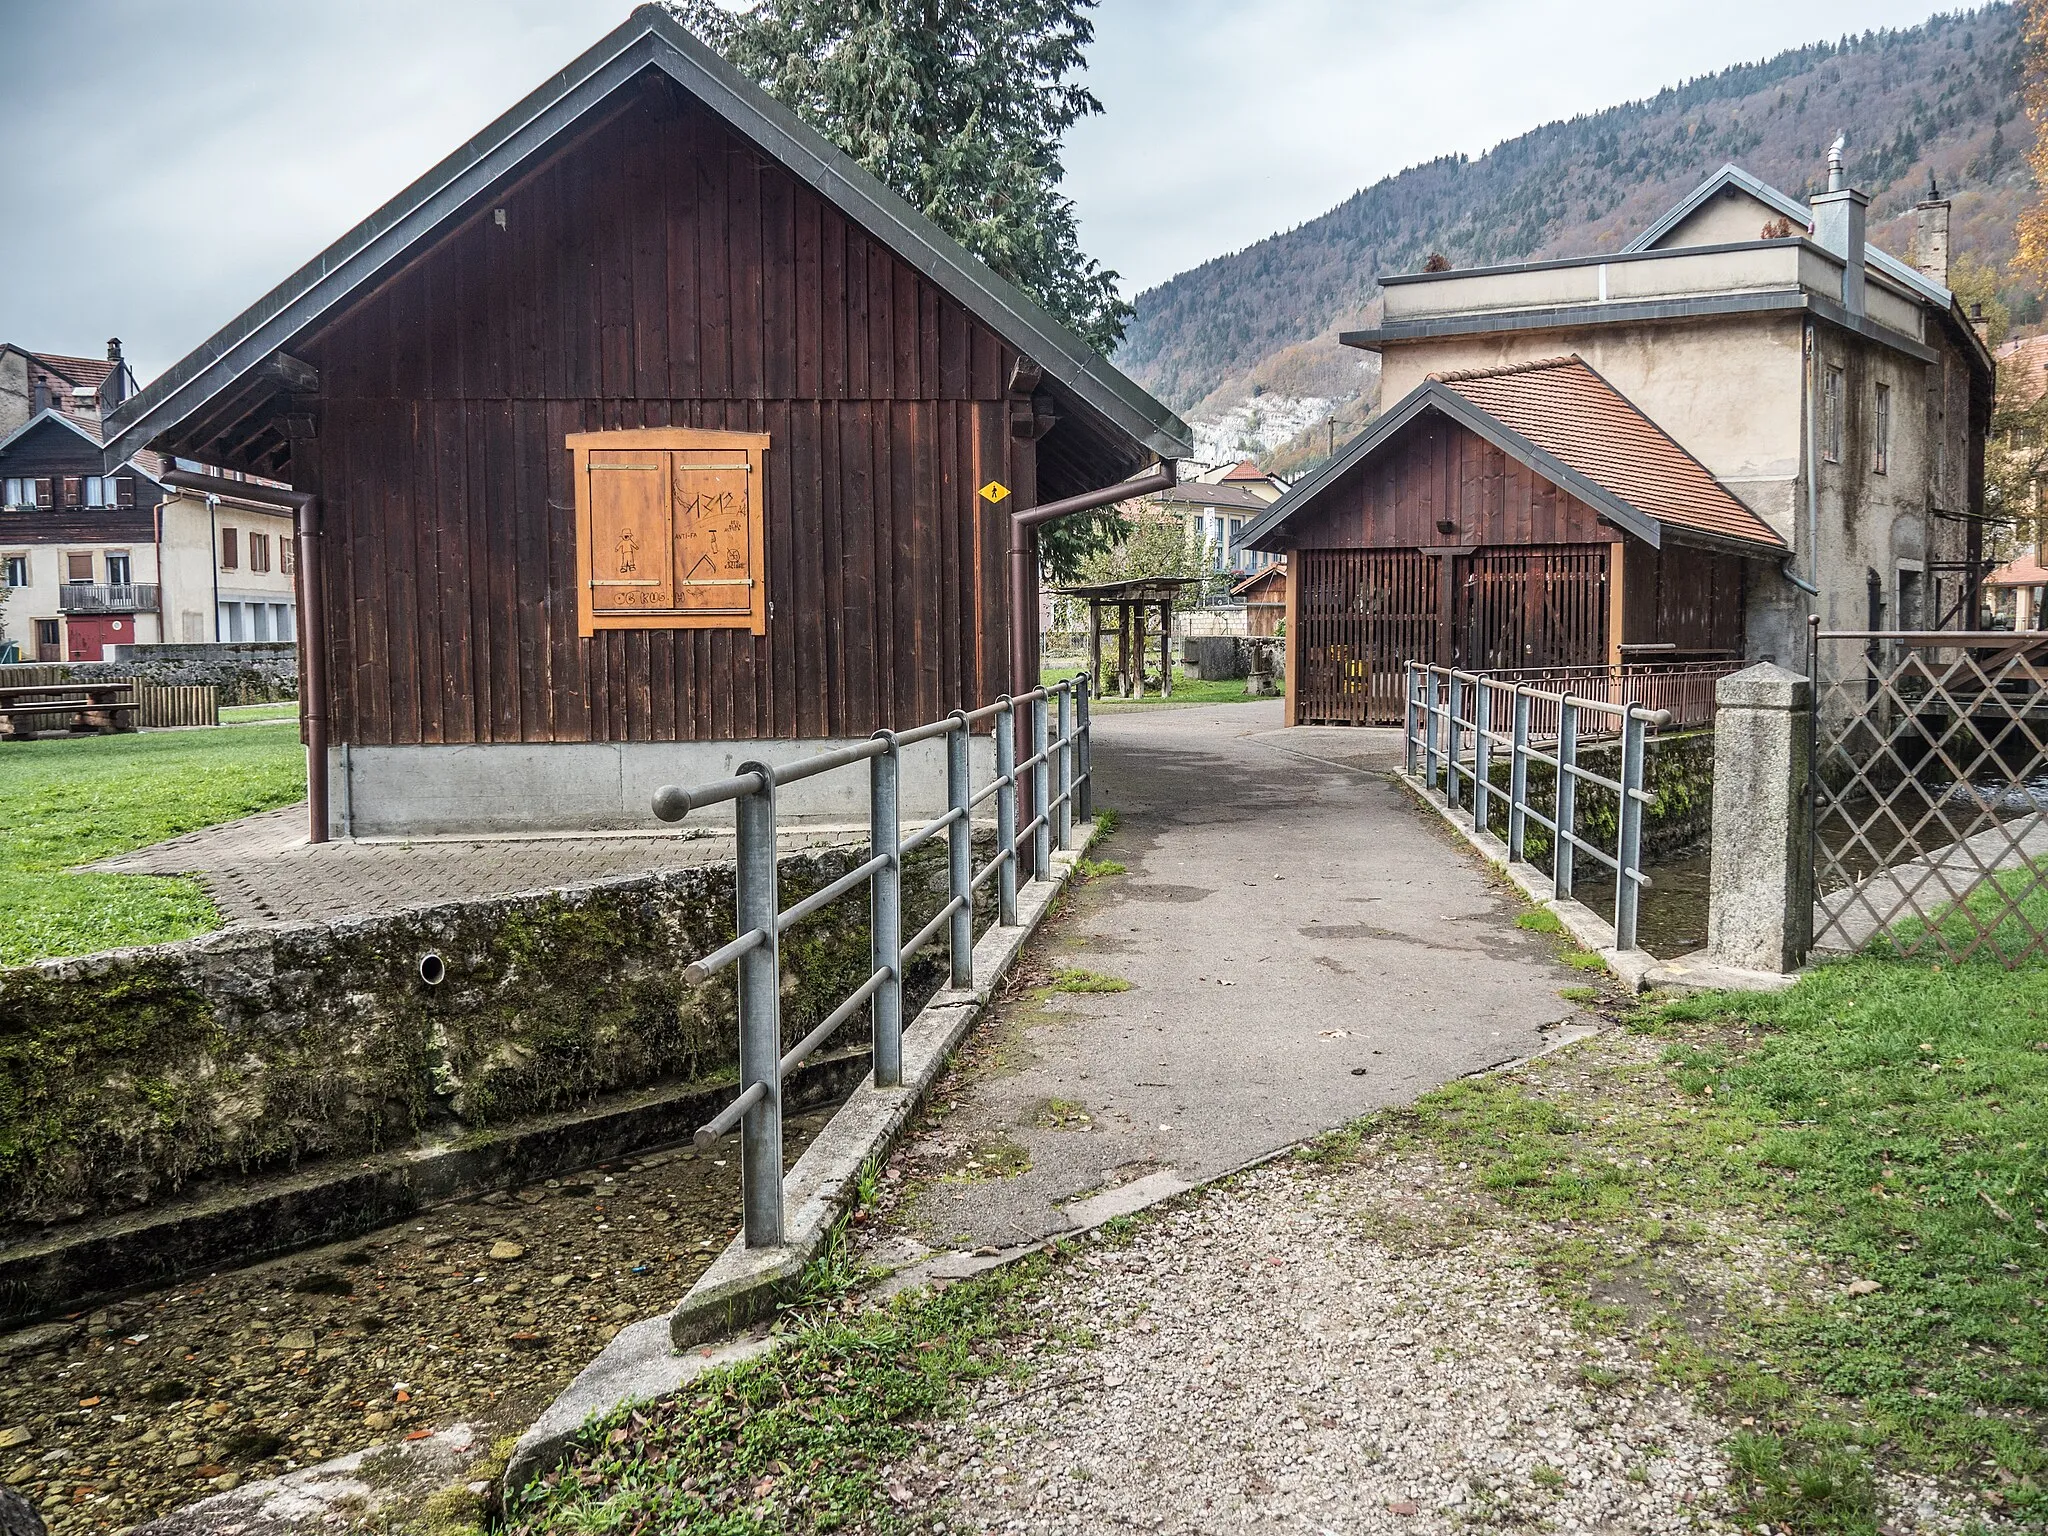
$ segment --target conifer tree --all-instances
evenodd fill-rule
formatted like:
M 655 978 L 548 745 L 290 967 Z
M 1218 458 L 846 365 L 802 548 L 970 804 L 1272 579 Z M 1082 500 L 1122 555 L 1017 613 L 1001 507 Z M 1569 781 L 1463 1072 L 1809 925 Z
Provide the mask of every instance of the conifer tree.
M 1117 276 L 1081 252 L 1073 203 L 1062 192 L 1061 139 L 1074 122 L 1103 110 L 1097 98 L 1073 78 L 1084 69 L 1096 0 L 768 0 L 737 14 L 710 0 L 668 0 L 670 10 L 739 68 L 975 254 L 1102 352 L 1114 348 L 1133 309 L 1118 293 Z

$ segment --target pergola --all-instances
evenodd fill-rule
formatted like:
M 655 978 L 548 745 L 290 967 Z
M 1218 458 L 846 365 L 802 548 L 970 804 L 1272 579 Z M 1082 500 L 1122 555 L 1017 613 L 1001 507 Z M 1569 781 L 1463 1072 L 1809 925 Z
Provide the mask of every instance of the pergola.
M 1119 697 L 1143 697 L 1143 648 L 1148 615 L 1155 606 L 1160 616 L 1161 697 L 1171 697 L 1171 636 L 1173 607 L 1182 588 L 1192 583 L 1190 578 L 1146 577 L 1120 581 L 1056 588 L 1058 594 L 1084 600 L 1089 604 L 1089 643 L 1090 675 L 1099 690 L 1102 682 L 1102 620 L 1104 607 L 1114 608 L 1118 641 L 1117 693 Z

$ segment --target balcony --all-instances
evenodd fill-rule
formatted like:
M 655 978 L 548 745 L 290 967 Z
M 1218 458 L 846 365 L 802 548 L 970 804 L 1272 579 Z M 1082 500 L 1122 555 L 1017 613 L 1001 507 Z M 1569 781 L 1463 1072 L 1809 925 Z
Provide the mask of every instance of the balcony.
M 159 607 L 159 587 L 154 584 L 123 584 L 119 585 L 72 583 L 59 587 L 59 610 L 65 614 L 120 614 L 157 612 Z

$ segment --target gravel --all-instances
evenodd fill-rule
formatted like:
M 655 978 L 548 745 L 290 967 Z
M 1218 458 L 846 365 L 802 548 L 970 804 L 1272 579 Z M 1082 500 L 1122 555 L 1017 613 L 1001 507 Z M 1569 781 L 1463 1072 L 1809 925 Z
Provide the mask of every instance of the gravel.
M 1426 1160 L 1332 1173 L 1276 1164 L 1141 1224 L 1129 1247 L 1099 1241 L 1051 1295 L 1048 1324 L 1099 1332 L 1099 1347 L 1060 1353 L 1026 1380 L 988 1382 L 963 1418 L 936 1429 L 929 1449 L 893 1475 L 900 1492 L 950 1508 L 950 1529 L 1082 1533 L 1128 1526 L 1151 1531 L 1445 1532 L 1474 1521 L 1575 1531 L 1614 1528 L 1638 1533 L 1730 1529 L 1721 1431 L 1619 1348 L 1586 1339 L 1540 1291 L 1506 1235 L 1460 1225 L 1461 1189 Z
M 121 1530 L 203 1496 L 377 1445 L 415 1439 L 459 1422 L 475 1426 L 482 1442 L 522 1429 L 622 1326 L 671 1307 L 732 1236 L 739 1210 L 737 1151 L 653 1153 L 468 1203 L 437 1208 L 359 1240 L 129 1298 L 99 1311 L 0 1336 L 0 1481 L 33 1500 L 55 1536 Z M 827 1116 L 815 1112 L 788 1122 L 792 1159 Z

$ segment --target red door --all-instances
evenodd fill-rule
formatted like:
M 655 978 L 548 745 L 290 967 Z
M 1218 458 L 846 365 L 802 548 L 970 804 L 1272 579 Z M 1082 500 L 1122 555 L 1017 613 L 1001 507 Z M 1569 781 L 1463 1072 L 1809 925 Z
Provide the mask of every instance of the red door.
M 72 661 L 100 661 L 106 659 L 105 647 L 132 644 L 135 640 L 135 625 L 132 616 L 95 617 L 71 617 L 66 622 L 66 659 Z

